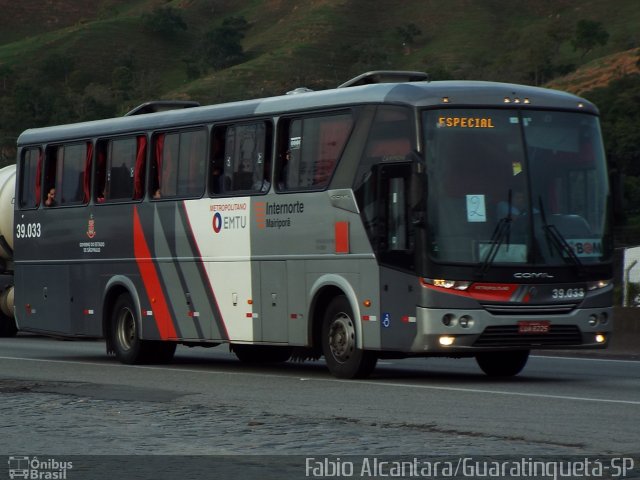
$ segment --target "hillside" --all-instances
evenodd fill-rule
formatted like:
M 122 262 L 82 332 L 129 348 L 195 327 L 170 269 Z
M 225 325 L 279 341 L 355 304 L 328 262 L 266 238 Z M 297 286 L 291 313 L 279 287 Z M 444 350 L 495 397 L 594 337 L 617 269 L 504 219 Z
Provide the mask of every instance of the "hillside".
M 551 81 L 547 85 L 548 87 L 572 92 L 580 95 L 595 89 L 607 86 L 613 81 L 632 74 L 640 74 L 640 48 L 636 48 L 629 50 L 615 53 L 592 61 L 582 66 L 572 73 Z
M 581 92 L 635 68 L 633 58 L 640 44 L 637 27 L 640 23 L 640 5 L 637 0 L 616 0 L 614 9 L 609 0 L 538 0 L 534 2 L 505 0 L 313 0 L 302 2 L 295 0 L 101 0 L 87 3 L 81 0 L 0 0 L 0 165 L 12 160 L 16 136 L 25 128 L 119 115 L 150 99 L 189 98 L 205 104 L 276 95 L 301 86 L 317 89 L 330 88 L 371 69 L 409 69 L 429 72 L 434 79 L 480 79 L 544 85 Z M 597 21 L 608 37 L 605 42 L 587 49 L 573 48 L 577 25 L 580 20 Z M 159 12 L 165 12 L 164 25 L 148 20 Z
M 607 0 L 537 0 L 533 2 L 514 2 L 510 0 L 409 0 L 402 2 L 383 0 L 320 0 L 305 2 L 293 0 L 237 1 L 183 0 L 138 0 L 134 1 L 108 0 L 87 3 L 79 0 L 18 1 L 0 0 L 0 65 L 11 69 L 18 76 L 55 54 L 68 59 L 71 66 L 65 82 L 77 91 L 93 83 L 111 88 L 115 69 L 127 62 L 142 85 L 132 102 L 148 100 L 140 95 L 189 97 L 205 103 L 276 94 L 301 85 L 326 89 L 370 68 L 407 68 L 432 72 L 436 77 L 488 79 L 543 83 L 554 73 L 535 75 L 545 64 L 535 65 L 535 57 L 540 56 L 549 31 L 556 40 L 552 48 L 557 65 L 577 65 L 630 48 L 637 39 L 637 26 L 640 22 L 640 8 L 636 0 L 617 0 L 615 10 Z M 242 43 L 246 58 L 238 64 L 218 71 L 202 68 L 195 76 L 186 66 L 197 63 L 203 34 L 231 15 L 244 17 L 249 25 Z M 607 44 L 592 51 L 584 58 L 572 49 L 567 34 L 579 19 L 598 19 L 611 35 Z M 174 8 L 183 18 L 187 28 L 174 36 L 152 34 L 143 27 L 142 16 L 161 6 Z M 421 32 L 408 42 L 397 30 L 413 23 Z

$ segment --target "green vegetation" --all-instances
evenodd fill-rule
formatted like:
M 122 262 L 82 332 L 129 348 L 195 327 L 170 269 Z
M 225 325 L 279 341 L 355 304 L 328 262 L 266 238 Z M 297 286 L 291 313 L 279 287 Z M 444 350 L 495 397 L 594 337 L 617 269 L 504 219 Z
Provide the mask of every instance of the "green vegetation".
M 42 2 L 25 0 L 6 4 L 3 16 L 13 19 L 0 31 L 0 166 L 15 160 L 15 138 L 26 128 L 120 115 L 147 100 L 168 98 L 193 99 L 205 104 L 276 95 L 303 85 L 316 90 L 335 86 L 364 71 L 378 69 L 409 69 L 429 72 L 433 79 L 478 79 L 555 86 L 580 93 L 601 107 L 607 153 L 612 164 L 624 177 L 628 224 L 640 232 L 640 176 L 638 118 L 639 93 L 638 66 L 640 10 L 636 0 L 617 0 L 614 9 L 608 0 L 537 0 L 533 2 L 448 0 L 408 0 L 403 2 L 358 0 L 329 0 L 302 2 L 295 0 L 188 0 L 101 0 L 91 3 L 74 0 L 58 0 L 55 12 L 42 8 Z M 608 69 L 604 66 L 613 55 L 634 56 L 634 69 Z M 589 72 L 581 87 L 562 78 L 573 78 L 582 71 Z

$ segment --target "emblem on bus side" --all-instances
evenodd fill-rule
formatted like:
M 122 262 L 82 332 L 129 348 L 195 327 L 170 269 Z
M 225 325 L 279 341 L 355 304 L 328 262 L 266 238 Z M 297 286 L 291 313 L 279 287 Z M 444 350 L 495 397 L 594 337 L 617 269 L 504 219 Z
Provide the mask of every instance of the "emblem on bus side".
M 92 239 L 94 238 L 96 234 L 95 229 L 95 223 L 94 216 L 91 214 L 88 221 L 88 229 L 86 233 L 88 237 L 88 238 Z

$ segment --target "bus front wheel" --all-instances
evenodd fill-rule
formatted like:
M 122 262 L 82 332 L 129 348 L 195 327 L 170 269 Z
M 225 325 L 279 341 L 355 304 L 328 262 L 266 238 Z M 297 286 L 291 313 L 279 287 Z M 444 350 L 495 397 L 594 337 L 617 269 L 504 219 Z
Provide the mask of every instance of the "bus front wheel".
M 529 350 L 522 350 L 520 351 L 496 352 L 485 352 L 476 354 L 476 361 L 485 374 L 492 377 L 510 377 L 519 374 L 525 366 L 528 360 L 529 354 Z
M 322 350 L 328 368 L 333 375 L 339 378 L 363 378 L 368 376 L 375 368 L 377 361 L 377 355 L 373 352 L 357 348 L 357 335 L 354 316 L 349 301 L 345 296 L 341 295 L 331 301 L 325 313 L 322 328 Z

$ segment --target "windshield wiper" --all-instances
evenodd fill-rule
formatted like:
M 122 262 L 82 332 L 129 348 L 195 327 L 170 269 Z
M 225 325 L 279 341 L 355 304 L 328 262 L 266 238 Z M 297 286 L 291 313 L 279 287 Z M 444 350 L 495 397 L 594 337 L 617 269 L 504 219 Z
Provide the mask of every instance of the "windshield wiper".
M 509 238 L 511 230 L 511 225 L 513 221 L 512 216 L 512 190 L 510 189 L 508 193 L 508 205 L 507 216 L 501 218 L 495 228 L 490 241 L 491 246 L 478 272 L 479 276 L 483 277 L 494 262 L 500 247 L 507 238 L 507 251 L 510 244 Z
M 539 203 L 541 219 L 543 224 L 543 228 L 548 238 L 550 251 L 551 253 L 551 244 L 554 244 L 563 259 L 568 258 L 570 262 L 574 264 L 579 269 L 580 273 L 584 273 L 584 266 L 581 261 L 565 238 L 557 228 L 555 225 L 547 223 L 545 212 L 541 196 L 539 199 Z

